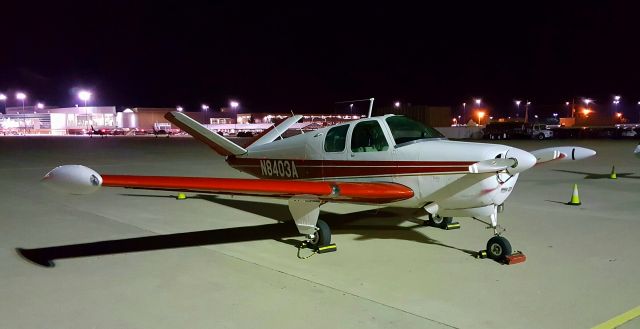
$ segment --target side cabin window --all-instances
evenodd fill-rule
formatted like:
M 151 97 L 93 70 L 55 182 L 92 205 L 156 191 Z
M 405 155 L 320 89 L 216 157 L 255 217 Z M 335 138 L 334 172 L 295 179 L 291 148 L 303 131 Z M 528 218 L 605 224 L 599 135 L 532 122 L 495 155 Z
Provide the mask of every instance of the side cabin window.
M 388 144 L 381 127 L 377 121 L 373 120 L 371 121 L 366 121 L 358 123 L 353 130 L 351 140 L 351 148 L 352 152 L 371 152 L 384 151 L 388 149 Z
M 347 132 L 349 128 L 349 124 L 334 127 L 329 130 L 326 135 L 324 144 L 324 148 L 326 152 L 341 152 L 345 149 L 346 139 Z

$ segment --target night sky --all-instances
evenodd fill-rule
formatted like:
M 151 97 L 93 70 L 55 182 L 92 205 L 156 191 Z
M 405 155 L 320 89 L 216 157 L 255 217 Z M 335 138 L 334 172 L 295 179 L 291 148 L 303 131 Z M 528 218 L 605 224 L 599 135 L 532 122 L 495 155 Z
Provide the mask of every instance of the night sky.
M 513 99 L 530 99 L 540 112 L 544 105 L 562 104 L 573 97 L 592 97 L 600 104 L 609 104 L 614 93 L 622 95 L 622 108 L 636 111 L 640 93 L 640 17 L 636 8 L 623 2 L 581 2 L 558 4 L 495 2 L 451 3 L 418 6 L 329 3 L 300 1 L 296 4 L 279 5 L 269 2 L 258 5 L 247 2 L 168 2 L 150 1 L 133 4 L 118 3 L 46 1 L 3 4 L 0 16 L 0 90 L 10 97 L 8 106 L 17 105 L 13 95 L 17 89 L 28 92 L 30 102 L 41 101 L 53 105 L 68 106 L 77 103 L 74 86 L 93 89 L 96 97 L 92 103 L 101 105 L 170 107 L 180 104 L 193 111 L 204 102 L 215 108 L 226 105 L 230 99 L 240 100 L 243 109 L 255 111 L 333 112 L 339 100 L 375 97 L 377 106 L 387 106 L 397 99 L 403 103 L 458 106 L 478 96 L 497 111 L 513 110 Z

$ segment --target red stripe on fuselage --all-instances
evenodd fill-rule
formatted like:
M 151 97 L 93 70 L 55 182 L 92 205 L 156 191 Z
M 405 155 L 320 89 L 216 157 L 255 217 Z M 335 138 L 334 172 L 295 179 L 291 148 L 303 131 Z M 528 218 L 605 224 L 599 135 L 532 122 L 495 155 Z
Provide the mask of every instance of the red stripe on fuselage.
M 339 160 L 324 160 L 245 158 L 230 157 L 226 160 L 233 167 L 256 177 L 276 179 L 304 179 L 335 178 L 381 176 L 412 175 L 440 174 L 445 173 L 468 173 L 468 166 L 476 162 L 468 161 L 361 161 Z

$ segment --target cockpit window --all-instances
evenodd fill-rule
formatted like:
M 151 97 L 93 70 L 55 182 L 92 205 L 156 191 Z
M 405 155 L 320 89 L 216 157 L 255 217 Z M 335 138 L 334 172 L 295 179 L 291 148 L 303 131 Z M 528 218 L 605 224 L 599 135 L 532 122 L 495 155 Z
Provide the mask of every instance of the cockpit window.
M 331 128 L 327 133 L 324 146 L 326 152 L 341 152 L 345 149 L 346 137 L 349 127 L 348 123 L 347 125 L 343 125 Z
M 440 138 L 445 138 L 442 134 L 434 128 L 426 126 L 421 123 L 408 118 L 404 116 L 389 116 L 386 120 L 396 144 L 401 144 L 421 139 Z
M 353 130 L 351 140 L 351 148 L 352 152 L 371 152 L 384 151 L 388 149 L 388 144 L 381 127 L 378 121 L 372 120 L 358 123 Z

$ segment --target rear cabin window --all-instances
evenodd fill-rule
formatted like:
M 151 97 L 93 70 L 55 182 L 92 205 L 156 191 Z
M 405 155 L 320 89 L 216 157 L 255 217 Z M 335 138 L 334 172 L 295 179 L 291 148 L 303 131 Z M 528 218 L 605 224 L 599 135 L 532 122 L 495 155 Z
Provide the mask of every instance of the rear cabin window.
M 384 151 L 388 149 L 388 144 L 382 129 L 377 121 L 373 120 L 374 121 L 366 121 L 358 123 L 353 129 L 351 141 L 351 148 L 352 152 L 371 152 Z
M 345 149 L 346 139 L 347 132 L 349 128 L 349 125 L 340 125 L 342 126 L 333 127 L 328 131 L 325 139 L 324 148 L 326 152 L 341 152 Z
M 421 123 L 408 118 L 404 116 L 390 116 L 386 120 L 396 144 L 402 144 L 416 140 L 434 138 L 444 138 L 444 136 L 434 128 L 426 126 Z

